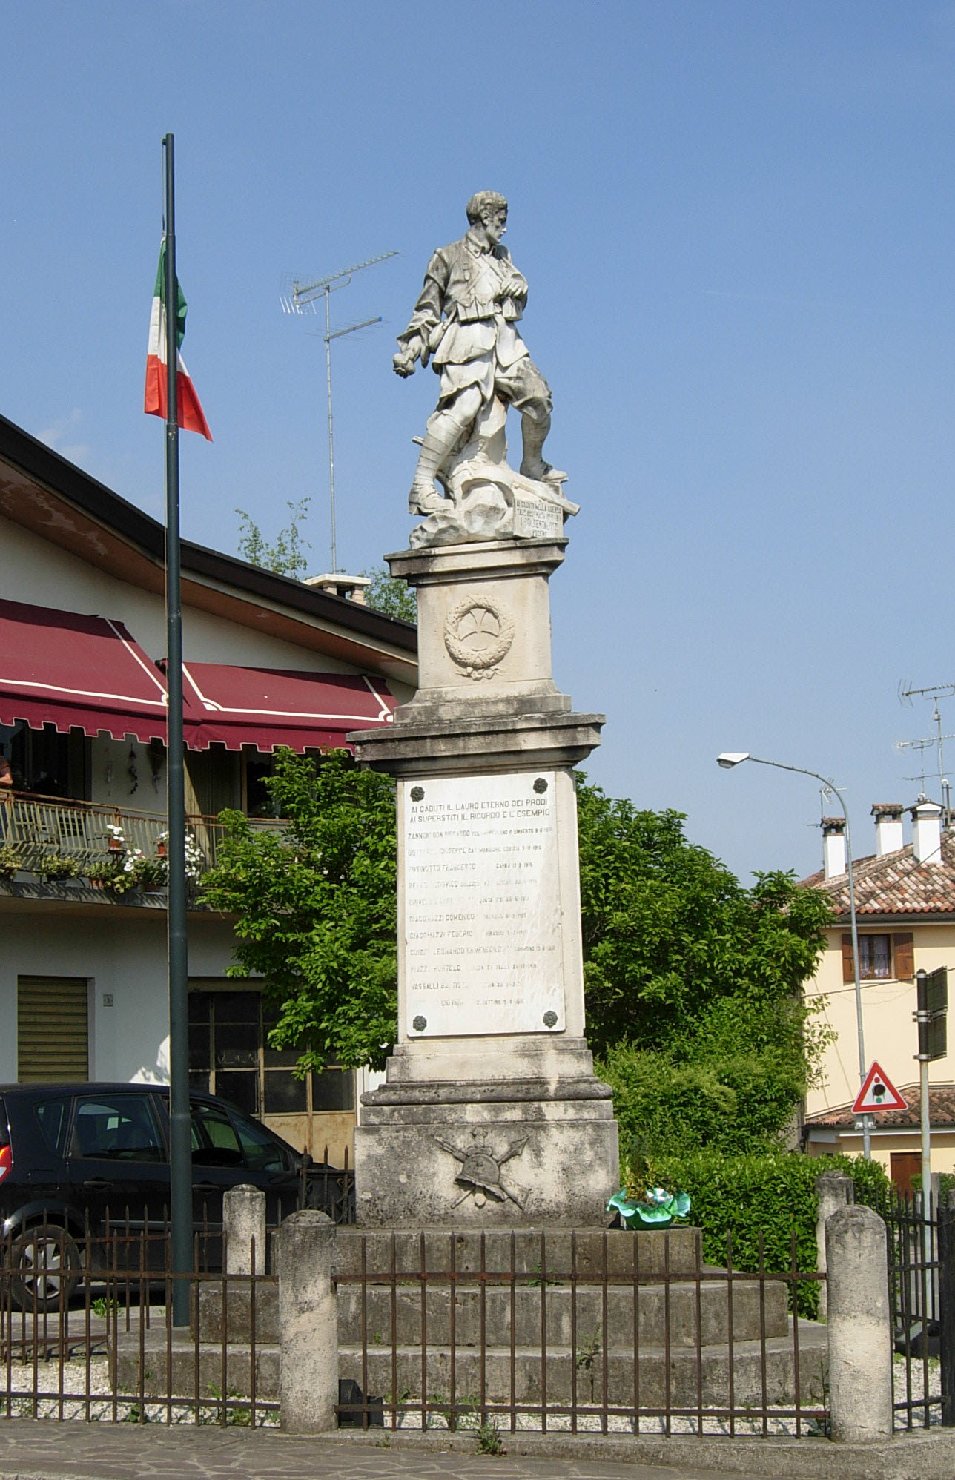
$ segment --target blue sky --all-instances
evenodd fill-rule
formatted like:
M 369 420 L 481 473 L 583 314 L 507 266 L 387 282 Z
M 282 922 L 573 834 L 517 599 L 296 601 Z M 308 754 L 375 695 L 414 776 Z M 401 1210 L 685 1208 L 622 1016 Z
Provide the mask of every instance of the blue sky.
M 736 749 L 824 772 L 845 788 L 858 853 L 870 850 L 872 801 L 914 801 L 923 767 L 937 796 L 935 753 L 894 748 L 931 732 L 930 703 L 899 704 L 898 686 L 955 683 L 948 548 L 953 538 L 955 310 L 951 142 L 955 132 L 955 5 L 948 0 L 500 0 L 491 4 L 224 0 L 30 0 L 0 13 L 5 122 L 0 150 L 0 411 L 158 518 L 162 515 L 162 423 L 141 413 L 146 331 L 161 228 L 163 133 L 176 134 L 178 271 L 191 307 L 184 354 L 217 440 L 182 438 L 182 530 L 187 537 L 234 552 L 242 508 L 271 536 L 287 521 L 286 501 L 311 496 L 312 569 L 329 565 L 323 349 L 317 320 L 283 317 L 279 297 L 288 278 L 315 279 L 391 249 L 400 255 L 359 275 L 332 303 L 337 327 L 380 314 L 384 324 L 336 342 L 334 359 L 339 562 L 354 571 L 407 544 L 406 489 L 436 384 L 429 370 L 401 383 L 389 366 L 431 249 L 462 234 L 466 198 L 477 188 L 501 189 L 512 203 L 507 243 L 531 287 L 524 337 L 555 393 L 550 453 L 582 508 L 552 591 L 556 677 L 581 710 L 606 713 L 605 742 L 587 769 L 610 793 L 688 813 L 687 832 L 741 874 L 777 867 L 809 872 L 820 858 L 818 787 L 754 765 L 723 774 L 714 755 Z M 943 731 L 955 733 L 955 698 L 942 699 Z

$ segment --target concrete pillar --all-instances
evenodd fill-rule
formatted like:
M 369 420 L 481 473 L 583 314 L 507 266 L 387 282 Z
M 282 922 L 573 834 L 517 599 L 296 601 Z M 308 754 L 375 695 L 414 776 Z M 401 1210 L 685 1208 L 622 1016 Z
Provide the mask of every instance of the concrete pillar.
M 249 1185 L 240 1185 L 227 1191 L 223 1198 L 223 1232 L 225 1244 L 225 1270 L 228 1275 L 264 1274 L 266 1263 L 266 1200 L 264 1192 Z M 254 1269 L 253 1264 L 253 1239 L 254 1243 Z
M 274 1238 L 275 1268 L 279 1282 L 281 1427 L 291 1432 L 305 1433 L 333 1429 L 336 1424 L 335 1405 L 338 1399 L 337 1293 L 331 1277 L 337 1227 L 327 1215 L 311 1209 L 294 1213 L 281 1224 Z
M 827 1220 L 837 1210 L 854 1202 L 854 1185 L 850 1177 L 841 1173 L 824 1173 L 816 1179 L 815 1188 L 817 1199 L 816 1241 L 817 1247 L 817 1270 L 825 1275 L 827 1269 L 825 1230 Z M 827 1285 L 823 1280 L 820 1284 L 819 1319 L 824 1320 L 827 1314 Z
M 841 1208 L 830 1216 L 826 1225 L 826 1254 L 828 1273 L 828 1337 L 831 1427 L 833 1441 L 866 1441 L 890 1438 L 893 1431 L 892 1385 L 892 1333 L 888 1291 L 887 1242 L 884 1222 L 872 1209 L 854 1205 Z

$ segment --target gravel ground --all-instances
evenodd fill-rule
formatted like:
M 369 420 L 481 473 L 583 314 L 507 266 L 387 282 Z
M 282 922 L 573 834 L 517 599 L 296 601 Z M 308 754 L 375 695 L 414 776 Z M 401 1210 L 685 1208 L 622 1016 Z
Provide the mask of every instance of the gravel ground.
M 8 1401 L 0 1410 L 7 1417 L 114 1422 L 148 1422 L 207 1425 L 221 1422 L 224 1401 L 227 1425 L 250 1426 L 254 1418 L 238 1394 L 210 1394 L 208 1403 L 172 1405 L 156 1403 L 113 1402 L 106 1355 L 93 1356 L 89 1362 L 88 1399 L 83 1395 L 87 1390 L 87 1366 L 84 1360 L 6 1363 Z M 694 1418 L 673 1417 L 668 1428 L 664 1418 L 642 1415 L 637 1423 L 629 1417 L 609 1415 L 605 1427 L 599 1414 L 579 1414 L 576 1428 L 580 1433 L 647 1434 L 777 1435 L 795 1435 L 797 1431 L 793 1417 L 769 1415 L 765 1428 L 762 1421 L 738 1416 L 731 1426 L 729 1419 L 704 1417 L 701 1424 Z M 896 1431 L 924 1427 L 925 1368 L 920 1360 L 912 1360 L 910 1380 L 907 1384 L 905 1359 L 897 1355 L 893 1362 L 893 1394 L 895 1403 L 913 1402 L 911 1425 L 908 1410 L 896 1408 Z M 439 1411 L 428 1414 L 423 1425 L 420 1411 L 410 1410 L 398 1416 L 397 1428 L 404 1431 L 448 1431 L 448 1418 Z M 940 1396 L 940 1364 L 934 1357 L 927 1362 L 928 1398 Z M 521 1432 L 541 1432 L 543 1426 L 537 1414 L 517 1414 L 514 1427 Z M 278 1427 L 277 1411 L 256 1406 L 254 1427 Z M 571 1431 L 571 1417 L 557 1414 L 547 1417 L 547 1430 L 556 1433 Z M 479 1429 L 481 1420 L 477 1412 L 459 1414 L 454 1427 L 460 1430 Z M 491 1421 L 503 1434 L 510 1429 L 509 1417 L 493 1415 Z M 938 1425 L 942 1417 L 938 1403 L 928 1409 L 929 1425 Z M 815 1420 L 801 1419 L 802 1433 L 820 1431 Z

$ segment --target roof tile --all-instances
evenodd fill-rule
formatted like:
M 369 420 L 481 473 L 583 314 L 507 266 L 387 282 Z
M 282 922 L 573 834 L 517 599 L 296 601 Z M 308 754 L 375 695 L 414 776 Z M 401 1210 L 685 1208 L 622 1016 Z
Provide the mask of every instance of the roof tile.
M 876 1117 L 877 1126 L 880 1130 L 917 1128 L 920 1124 L 921 1104 L 920 1088 L 917 1083 L 900 1088 L 899 1092 L 907 1105 L 906 1110 L 878 1111 Z M 929 1095 L 930 1121 L 934 1127 L 955 1126 L 955 1085 L 930 1086 Z M 805 1124 L 812 1126 L 853 1127 L 857 1118 L 849 1105 L 808 1115 Z
M 881 856 L 872 855 L 853 861 L 857 916 L 924 914 L 955 914 L 955 831 L 942 833 L 940 861 L 927 864 L 915 860 L 911 845 Z M 848 914 L 848 876 L 844 874 L 826 880 L 821 870 L 803 880 L 804 886 L 821 888 L 828 896 L 837 914 Z

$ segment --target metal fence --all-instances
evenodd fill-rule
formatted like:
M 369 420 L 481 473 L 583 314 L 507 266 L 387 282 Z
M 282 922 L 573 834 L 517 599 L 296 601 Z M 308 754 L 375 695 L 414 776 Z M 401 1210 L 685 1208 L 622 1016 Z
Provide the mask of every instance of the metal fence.
M 23 1237 L 3 1242 L 0 1289 L 0 1416 L 116 1422 L 216 1423 L 260 1427 L 278 1423 L 277 1280 L 269 1274 L 228 1274 L 209 1270 L 200 1235 L 195 1242 L 195 1269 L 175 1277 L 169 1267 L 170 1244 L 167 1232 L 150 1232 L 116 1221 L 97 1236 L 75 1241 L 66 1252 L 57 1227 L 44 1223 L 31 1230 L 32 1244 Z M 172 1327 L 172 1287 L 178 1277 L 190 1284 L 192 1320 L 188 1329 Z M 257 1267 L 253 1241 L 244 1264 Z
M 893 1401 L 897 1427 L 910 1429 L 938 1424 L 955 1426 L 955 1208 L 948 1206 L 935 1207 L 926 1219 L 920 1195 L 894 1195 L 877 1205 L 888 1234 L 889 1293 L 893 1324 Z
M 0 799 L 0 845 L 4 845 L 22 869 L 47 877 L 82 876 L 106 863 L 112 856 L 139 853 L 148 858 L 162 858 L 168 825 L 165 815 L 125 808 L 43 797 L 13 792 Z M 196 866 L 201 872 L 214 864 L 224 829 L 215 818 L 190 814 L 185 820 L 194 840 Z M 250 819 L 250 825 L 257 830 L 281 830 L 285 824 L 275 819 Z
M 804 1284 L 825 1278 L 792 1265 L 783 1270 L 738 1271 L 728 1242 L 723 1269 L 703 1264 L 697 1230 L 683 1229 L 645 1235 L 621 1232 L 391 1234 L 342 1229 L 338 1241 L 339 1372 L 364 1396 L 339 1407 L 354 1422 L 404 1429 L 525 1430 L 612 1433 L 802 1434 L 827 1431 L 825 1328 L 793 1317 Z
M 798 1434 L 827 1431 L 824 1328 L 792 1318 L 805 1284 L 821 1276 L 796 1269 L 738 1271 L 728 1245 L 725 1269 L 702 1264 L 698 1231 L 684 1229 L 648 1236 L 621 1231 L 388 1233 L 340 1227 L 335 1256 L 339 1358 L 338 1422 L 343 1426 L 476 1431 L 484 1441 L 499 1432 Z M 231 1270 L 257 1268 L 254 1243 L 240 1261 L 217 1229 L 206 1250 L 197 1236 L 188 1328 L 173 1328 L 168 1237 L 120 1222 L 65 1253 L 53 1225 L 40 1225 L 32 1252 L 8 1239 L 0 1277 L 0 1417 L 267 1426 L 279 1423 L 281 1339 L 275 1275 L 210 1270 L 209 1249 Z

